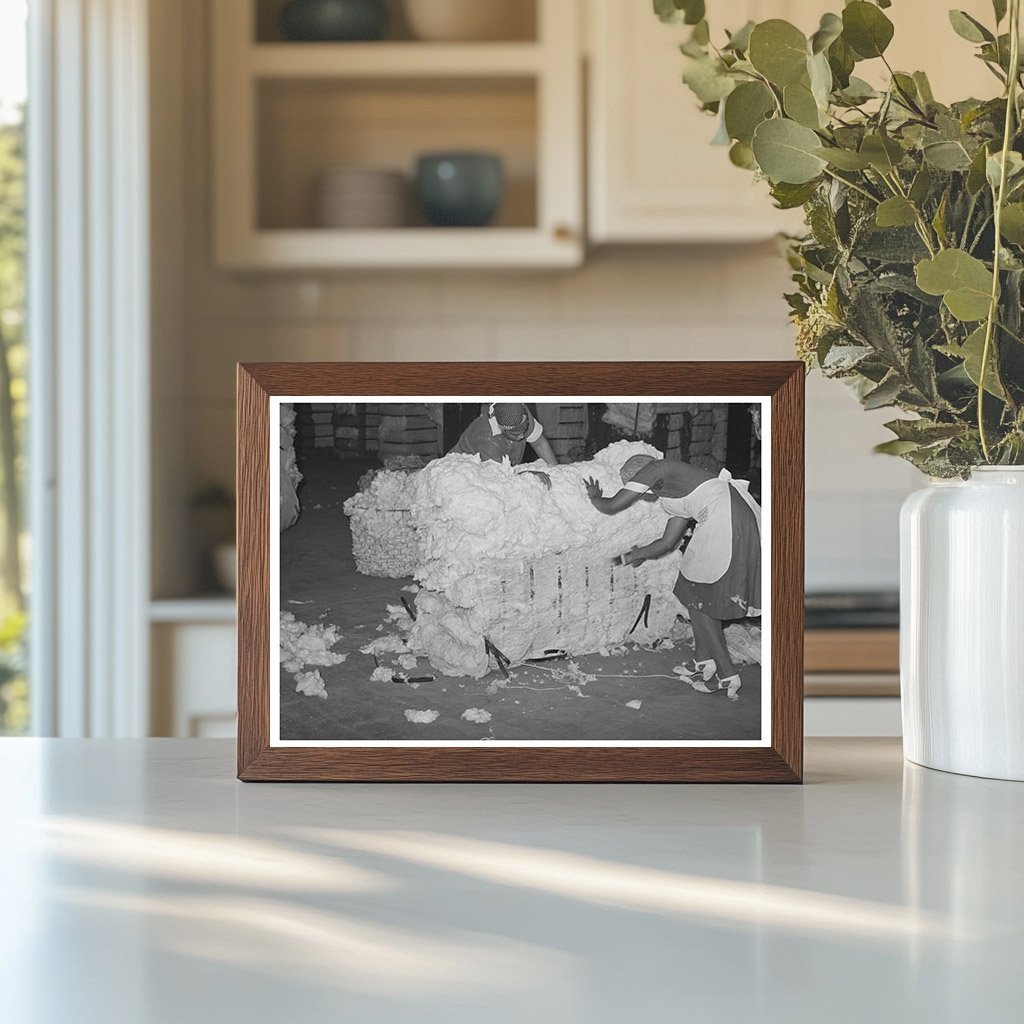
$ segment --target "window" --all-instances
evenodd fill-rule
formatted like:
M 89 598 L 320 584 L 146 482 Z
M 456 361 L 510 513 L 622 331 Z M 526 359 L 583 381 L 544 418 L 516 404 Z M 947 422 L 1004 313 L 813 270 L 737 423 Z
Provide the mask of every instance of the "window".
M 27 410 L 25 322 L 25 210 L 26 0 L 0 0 L 0 734 L 24 733 L 29 725 L 29 696 L 26 664 L 27 606 L 26 583 L 29 552 L 25 508 L 25 429 Z

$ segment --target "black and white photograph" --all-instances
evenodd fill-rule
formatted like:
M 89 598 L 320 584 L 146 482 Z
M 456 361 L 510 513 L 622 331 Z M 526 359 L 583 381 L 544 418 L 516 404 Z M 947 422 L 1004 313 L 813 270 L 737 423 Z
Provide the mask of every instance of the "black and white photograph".
M 271 737 L 276 745 L 478 744 L 763 746 L 770 736 L 767 612 L 769 501 L 764 452 L 770 452 L 769 403 L 745 397 L 629 402 L 475 397 L 442 401 L 367 401 L 274 399 L 270 431 L 281 436 L 271 469 L 271 626 L 279 647 L 278 692 L 271 694 Z

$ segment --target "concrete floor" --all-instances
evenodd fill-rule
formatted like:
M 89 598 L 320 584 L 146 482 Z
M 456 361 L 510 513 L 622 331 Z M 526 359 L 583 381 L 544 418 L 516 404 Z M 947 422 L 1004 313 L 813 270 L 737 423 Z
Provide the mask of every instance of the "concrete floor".
M 281 538 L 281 608 L 308 624 L 335 624 L 343 637 L 333 650 L 349 654 L 344 664 L 321 669 L 328 693 L 327 700 L 296 694 L 294 677 L 281 670 L 281 739 L 336 740 L 442 740 L 519 739 L 552 740 L 757 739 L 760 734 L 760 667 L 743 666 L 741 700 L 730 703 L 723 693 L 701 694 L 671 675 L 672 667 L 693 656 L 692 650 L 677 638 L 675 649 L 652 651 L 631 646 L 622 657 L 583 656 L 575 660 L 582 672 L 598 677 L 573 689 L 574 679 L 558 679 L 550 670 L 565 671 L 566 663 L 514 668 L 508 681 L 496 670 L 482 680 L 446 677 L 435 673 L 423 658 L 413 676 L 436 676 L 415 688 L 404 682 L 372 682 L 374 658 L 358 651 L 374 639 L 400 630 L 386 618 L 386 605 L 397 605 L 410 579 L 381 579 L 360 575 L 355 570 L 349 526 L 341 507 L 369 465 L 318 453 L 307 457 L 302 467 L 306 478 L 300 489 L 301 517 Z M 439 711 L 437 719 L 427 726 L 410 723 L 403 714 L 407 709 Z M 469 708 L 485 709 L 493 716 L 486 725 L 465 721 L 461 715 Z M 626 706 L 640 700 L 639 710 Z

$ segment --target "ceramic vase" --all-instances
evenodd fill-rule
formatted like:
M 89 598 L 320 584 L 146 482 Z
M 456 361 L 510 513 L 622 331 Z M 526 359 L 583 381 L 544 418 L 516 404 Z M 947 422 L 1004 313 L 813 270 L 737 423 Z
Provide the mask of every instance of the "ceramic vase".
M 1024 782 L 1024 467 L 976 467 L 970 480 L 937 481 L 908 497 L 901 512 L 901 583 L 900 670 L 905 757 L 917 764 L 956 773 Z

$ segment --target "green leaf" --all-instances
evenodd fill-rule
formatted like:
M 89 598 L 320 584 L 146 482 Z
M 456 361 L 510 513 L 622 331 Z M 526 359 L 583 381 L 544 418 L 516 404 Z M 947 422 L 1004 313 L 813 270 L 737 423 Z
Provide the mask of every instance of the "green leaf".
M 877 226 L 881 228 L 910 226 L 916 223 L 917 217 L 914 206 L 909 200 L 899 196 L 894 196 L 880 203 L 875 212 L 875 221 Z
M 875 5 L 864 0 L 853 0 L 843 10 L 843 38 L 855 53 L 862 59 L 880 57 L 885 51 L 893 37 L 894 29 L 892 22 Z
M 914 420 L 899 419 L 886 423 L 885 427 L 897 436 L 898 440 L 913 441 L 920 444 L 927 444 L 951 438 L 958 435 L 962 429 L 961 425 L 954 423 L 940 423 L 924 418 Z
M 695 25 L 705 17 L 705 0 L 653 0 L 654 12 L 662 22 L 670 24 L 682 24 Z
M 812 53 L 816 55 L 828 49 L 835 40 L 839 38 L 843 30 L 843 23 L 841 18 L 831 13 L 826 13 L 821 16 L 819 30 L 812 35 L 811 42 Z
M 934 96 L 926 73 L 922 71 L 918 71 L 913 73 L 912 77 L 917 87 L 918 94 L 926 104 L 934 103 Z
M 850 85 L 852 72 L 855 66 L 855 56 L 841 35 L 827 50 L 828 60 L 837 88 L 844 89 Z
M 1016 182 L 1024 173 L 1024 157 L 1012 150 L 1006 154 L 1006 176 L 1008 191 L 1013 191 Z M 993 191 L 998 189 L 1003 166 L 1003 152 L 997 152 L 988 157 L 986 164 L 986 177 Z
M 879 134 L 870 134 L 865 136 L 861 144 L 860 153 L 867 159 L 872 167 L 884 173 L 890 173 L 894 171 L 903 158 L 904 152 L 900 144 L 893 139 Z
M 997 25 L 1006 17 L 1007 11 L 1007 0 L 993 0 L 993 7 Z
M 922 148 L 922 154 L 925 160 L 934 167 L 940 170 L 951 171 L 959 171 L 968 170 L 971 166 L 971 158 L 961 143 L 952 141 L 941 140 L 925 144 Z
M 706 11 L 705 0 L 683 0 L 683 4 L 685 15 L 684 22 L 689 25 L 696 25 L 705 18 Z
M 920 98 L 918 95 L 917 85 L 912 76 L 901 72 L 895 72 L 892 77 L 892 83 L 896 90 L 899 99 L 905 104 L 911 104 L 920 105 Z
M 746 53 L 749 47 L 751 33 L 756 23 L 753 21 L 748 21 L 745 25 L 735 32 L 731 34 L 729 40 L 724 49 L 740 53 Z
M 683 80 L 701 102 L 707 104 L 720 101 L 729 95 L 736 86 L 736 82 L 723 68 L 717 60 L 707 59 L 690 59 L 684 69 Z
M 771 194 L 779 209 L 792 209 L 801 207 L 813 196 L 817 189 L 819 183 L 815 181 L 799 184 L 779 183 L 772 186 Z
M 850 76 L 848 85 L 842 89 L 840 94 L 843 100 L 855 106 L 876 98 L 880 95 L 870 84 L 855 76 Z
M 919 170 L 915 176 L 908 194 L 909 199 L 916 205 L 921 206 L 927 197 L 930 191 L 934 181 L 934 175 L 927 164 L 922 164 Z
M 891 440 L 874 446 L 873 452 L 877 454 L 885 454 L 889 455 L 902 456 L 909 452 L 917 450 L 920 446 L 918 442 L 905 440 Z
M 941 295 L 947 307 L 954 317 L 964 322 L 972 322 L 986 318 L 989 310 L 992 273 L 981 260 L 960 249 L 948 249 L 938 253 L 935 257 L 920 261 L 915 269 L 917 283 L 921 290 L 932 295 Z
M 871 166 L 870 159 L 858 152 L 851 150 L 829 147 L 818 147 L 813 153 L 825 160 L 831 165 L 845 171 L 856 171 L 865 169 Z
M 882 383 L 862 397 L 861 402 L 865 410 L 872 410 L 889 406 L 895 404 L 899 397 L 902 389 L 899 377 L 893 373 L 892 377 L 887 377 Z
M 1001 235 L 1005 240 L 1017 245 L 1024 246 L 1024 203 L 1014 203 L 1008 205 L 1003 209 L 1001 219 Z
M 941 246 L 944 247 L 948 246 L 949 240 L 946 224 L 947 216 L 949 208 L 950 192 L 947 188 L 943 193 L 931 223 Z
M 988 155 L 987 147 L 982 147 L 971 160 L 966 181 L 966 187 L 970 195 L 975 196 L 986 185 L 986 167 Z
M 702 44 L 695 39 L 691 38 L 680 45 L 679 49 L 684 56 L 695 59 L 709 59 L 709 54 L 706 44 Z
M 725 100 L 725 126 L 731 138 L 750 145 L 755 128 L 775 110 L 775 100 L 769 88 L 761 82 L 746 82 L 739 85 Z
M 752 150 L 749 145 L 741 141 L 735 141 L 731 147 L 729 153 L 730 161 L 736 166 L 748 170 L 758 170 L 757 163 Z
M 807 128 L 816 129 L 823 127 L 824 123 L 822 113 L 814 96 L 811 91 L 809 82 L 803 81 L 786 86 L 783 90 L 783 106 L 786 114 L 790 119 Z
M 833 86 L 833 77 L 827 58 L 823 53 L 810 58 L 807 63 L 807 71 L 811 92 L 817 104 L 823 115 L 822 124 L 826 124 L 830 98 Z
M 984 352 L 985 325 L 981 325 L 959 346 L 940 346 L 937 350 L 953 358 L 962 360 L 964 370 L 976 387 L 980 385 L 982 363 Z M 1005 392 L 999 380 L 995 362 L 995 346 L 991 345 L 985 373 L 985 391 L 1000 399 L 1005 400 Z
M 759 123 L 753 135 L 752 148 L 760 169 L 772 183 L 804 184 L 818 178 L 826 166 L 825 161 L 815 153 L 821 143 L 815 132 L 787 119 L 777 118 Z
M 963 38 L 975 44 L 980 44 L 987 41 L 992 42 L 996 36 L 975 19 L 963 11 L 955 10 L 949 10 L 949 19 L 954 31 Z
M 770 19 L 755 26 L 752 31 L 747 56 L 754 67 L 771 83 L 783 87 L 796 83 L 805 73 L 809 52 L 807 39 L 795 26 L 781 19 Z

